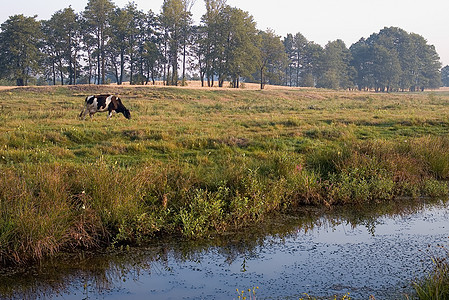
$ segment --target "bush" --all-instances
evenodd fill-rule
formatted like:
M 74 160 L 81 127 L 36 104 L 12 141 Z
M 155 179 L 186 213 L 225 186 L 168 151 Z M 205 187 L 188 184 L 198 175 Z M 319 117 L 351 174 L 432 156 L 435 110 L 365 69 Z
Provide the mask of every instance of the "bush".
M 193 197 L 187 207 L 180 208 L 179 216 L 183 234 L 190 238 L 203 236 L 211 232 L 211 229 L 218 231 L 222 230 L 223 214 L 223 208 L 229 194 L 229 189 L 225 187 L 221 187 L 215 192 L 210 192 L 199 189 L 195 191 Z

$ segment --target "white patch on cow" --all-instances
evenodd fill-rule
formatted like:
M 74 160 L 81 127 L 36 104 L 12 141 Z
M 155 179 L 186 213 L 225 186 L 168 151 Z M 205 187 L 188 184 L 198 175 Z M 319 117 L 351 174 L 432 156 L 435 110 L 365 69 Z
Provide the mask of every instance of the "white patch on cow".
M 90 114 L 93 114 L 97 112 L 98 102 L 97 98 L 95 97 L 93 100 L 92 104 L 88 104 L 88 109 Z
M 105 101 L 105 106 L 100 107 L 97 111 L 99 112 L 103 112 L 108 110 L 109 104 L 111 103 L 113 95 L 111 95 L 107 97 Z M 95 97 L 95 101 L 97 100 Z
M 105 105 L 100 107 L 98 107 L 98 99 L 95 97 L 93 100 L 92 104 L 88 104 L 88 110 L 91 115 L 95 114 L 97 112 L 104 112 L 108 110 L 108 107 L 112 100 L 112 96 L 108 96 L 105 100 Z M 93 96 L 90 98 L 89 98 L 90 100 Z

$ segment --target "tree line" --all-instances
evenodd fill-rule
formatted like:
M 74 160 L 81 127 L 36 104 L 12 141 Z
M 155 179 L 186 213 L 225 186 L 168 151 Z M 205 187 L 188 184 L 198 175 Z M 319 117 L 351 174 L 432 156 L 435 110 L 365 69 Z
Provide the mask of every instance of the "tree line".
M 115 6 L 111 0 L 89 0 L 83 12 L 77 13 L 70 7 L 55 12 L 49 20 L 38 21 L 37 16 L 31 17 L 20 15 L 11 16 L 1 25 L 0 38 L 0 79 L 4 83 L 14 83 L 20 86 L 31 83 L 48 84 L 104 84 L 110 82 L 121 84 L 126 81 L 136 84 L 149 84 L 161 79 L 165 85 L 185 85 L 188 78 L 201 80 L 202 86 L 222 86 L 228 81 L 232 87 L 238 88 L 242 82 L 259 82 L 263 90 L 265 84 L 340 89 L 372 89 L 383 92 L 396 91 L 414 91 L 440 87 L 442 83 L 449 85 L 449 65 L 442 69 L 437 52 L 422 36 L 394 27 L 385 28 L 367 38 L 363 38 L 348 48 L 342 40 L 331 41 L 323 47 L 309 40 L 300 33 L 280 37 L 271 30 L 261 31 L 256 28 L 256 23 L 249 13 L 226 4 L 226 0 L 205 0 L 206 11 L 198 25 L 194 24 L 191 11 L 194 0 L 164 0 L 160 14 L 141 11 L 132 1 L 122 8 Z

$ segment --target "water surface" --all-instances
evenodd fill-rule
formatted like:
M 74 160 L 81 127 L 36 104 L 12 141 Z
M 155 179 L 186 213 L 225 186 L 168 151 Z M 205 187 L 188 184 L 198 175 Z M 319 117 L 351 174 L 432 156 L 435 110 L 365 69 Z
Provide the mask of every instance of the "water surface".
M 391 203 L 369 207 L 327 211 L 314 208 L 301 209 L 291 214 L 278 216 L 254 227 L 222 236 L 196 242 L 177 240 L 155 243 L 144 248 L 132 248 L 122 251 L 110 251 L 106 253 L 63 255 L 26 270 L 18 270 L 0 275 L 0 292 L 4 298 L 93 299 L 237 299 L 237 290 L 259 287 L 256 293 L 258 299 L 298 299 L 306 293 L 313 296 L 328 297 L 350 293 L 352 299 L 368 299 L 371 294 L 377 299 L 404 299 L 413 292 L 412 282 L 423 275 L 424 271 L 431 266 L 431 255 L 445 255 L 445 250 L 440 246 L 447 246 L 449 241 L 449 206 L 441 201 L 431 203 L 421 202 L 402 205 Z

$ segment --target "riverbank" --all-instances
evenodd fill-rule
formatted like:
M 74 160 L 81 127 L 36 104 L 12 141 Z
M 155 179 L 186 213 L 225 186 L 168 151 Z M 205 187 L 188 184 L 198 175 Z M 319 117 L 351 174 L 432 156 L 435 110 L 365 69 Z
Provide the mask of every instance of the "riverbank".
M 261 222 L 224 234 L 194 240 L 180 237 L 159 239 L 138 247 L 121 247 L 104 250 L 62 253 L 16 272 L 0 270 L 0 298 L 29 299 L 45 298 L 75 300 L 82 298 L 114 298 L 140 300 L 151 298 L 164 299 L 194 298 L 237 299 L 236 289 L 259 288 L 256 292 L 257 299 L 283 298 L 288 299 L 341 299 L 349 294 L 350 299 L 417 299 L 412 284 L 423 270 L 429 270 L 432 265 L 428 254 L 439 255 L 445 252 L 435 245 L 446 245 L 449 241 L 447 237 L 447 215 L 449 211 L 448 203 L 434 199 L 403 199 L 400 201 L 329 209 L 316 207 L 300 207 L 292 213 L 271 215 Z
M 70 87 L 24 88 L 0 92 L 0 173 L 0 260 L 3 266 L 34 261 L 61 251 L 125 245 L 138 245 L 156 237 L 177 234 L 193 239 L 259 222 L 274 211 L 286 211 L 296 206 L 310 205 L 327 207 L 385 201 L 400 201 L 401 197 L 446 197 L 448 193 L 446 181 L 449 177 L 449 139 L 447 135 L 449 124 L 449 93 L 383 94 L 310 90 L 205 90 L 178 88 L 76 86 Z M 87 94 L 118 92 L 125 106 L 130 109 L 132 117 L 130 121 L 117 114 L 109 121 L 104 114 L 96 114 L 91 122 L 77 120 Z

